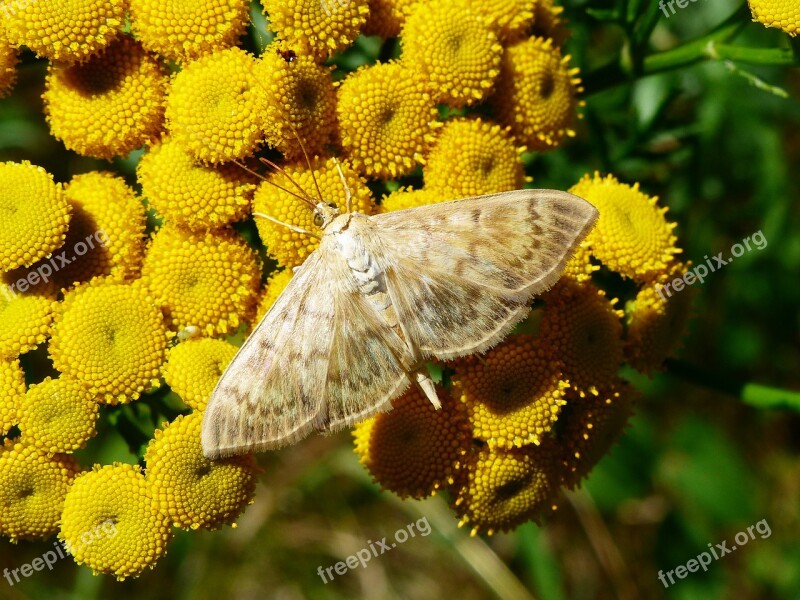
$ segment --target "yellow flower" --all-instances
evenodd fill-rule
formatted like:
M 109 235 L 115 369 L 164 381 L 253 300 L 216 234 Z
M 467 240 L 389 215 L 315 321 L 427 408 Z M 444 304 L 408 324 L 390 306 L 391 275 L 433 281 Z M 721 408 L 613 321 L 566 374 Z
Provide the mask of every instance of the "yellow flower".
M 401 188 L 389 194 L 381 199 L 380 208 L 381 212 L 388 212 L 407 209 L 450 200 L 456 199 L 456 194 L 435 191 L 424 187 L 420 189 Z
M 327 145 L 333 142 L 336 134 L 336 94 L 330 69 L 316 63 L 311 55 L 296 54 L 290 62 L 284 59 L 281 53 L 289 50 L 285 44 L 274 43 L 266 49 L 259 62 L 259 79 L 264 82 L 268 105 L 265 132 L 266 142 L 276 148 L 289 160 L 298 160 L 304 158 L 299 140 L 303 143 L 309 156 L 324 153 Z
M 138 398 L 141 392 L 159 385 L 160 368 L 165 359 L 167 339 L 167 333 L 161 313 L 141 286 L 111 284 L 89 284 L 67 294 L 54 323 L 49 350 L 55 368 L 69 378 L 80 381 L 97 400 L 114 404 Z
M 417 387 L 413 386 L 403 395 L 391 402 L 394 409 L 387 413 L 381 413 L 357 425 L 354 430 L 355 450 L 377 483 L 401 497 L 423 498 L 432 494 L 442 485 L 452 484 L 454 475 L 471 444 L 471 427 L 466 417 L 463 405 L 442 388 L 436 388 L 443 407 L 437 411 Z
M 456 363 L 455 390 L 465 404 L 473 429 L 473 436 L 486 442 L 491 447 L 506 447 L 539 444 L 558 418 L 559 411 L 564 404 L 565 389 L 570 386 L 563 379 L 560 363 L 542 353 L 533 337 L 526 335 L 513 335 L 481 357 L 469 357 Z
M 626 305 L 627 335 L 625 350 L 627 362 L 636 369 L 647 374 L 663 369 L 663 361 L 673 355 L 686 331 L 686 327 L 691 315 L 691 304 L 696 290 L 685 289 L 677 292 L 661 287 L 676 277 L 680 277 L 690 269 L 691 263 L 676 263 L 665 276 L 651 283 L 646 284 L 638 293 L 635 299 Z
M 95 424 L 98 416 L 99 406 L 79 382 L 64 378 L 52 379 L 48 377 L 42 382 L 31 386 L 21 403 L 21 418 L 19 426 L 24 439 L 47 453 L 70 453 L 85 446 L 86 442 L 96 434 Z
M 173 78 L 167 101 L 166 114 L 168 127 L 175 141 L 183 146 L 196 159 L 204 162 L 219 163 L 243 158 L 254 152 L 262 141 L 266 110 L 266 104 L 264 87 L 267 83 L 258 81 L 255 72 L 257 61 L 252 55 L 238 48 L 234 48 L 218 51 L 190 63 Z
M 203 410 L 218 380 L 238 350 L 238 348 L 222 340 L 206 338 L 199 338 L 180 343 L 170 350 L 163 371 L 165 381 L 172 389 L 187 405 L 196 410 Z
M 749 5 L 755 21 L 760 22 L 767 27 L 772 27 L 781 29 L 792 36 L 796 36 L 800 31 L 800 5 L 794 0 L 748 0 Z
M 518 155 L 522 149 L 516 147 L 508 132 L 498 125 L 478 119 L 456 119 L 446 122 L 442 131 L 427 159 L 424 175 L 426 188 L 432 192 L 439 192 L 448 198 L 460 198 L 520 189 L 525 181 L 524 169 Z
M 18 360 L 11 360 L 1 359 L 0 364 L 0 436 L 7 434 L 11 428 L 19 423 L 22 399 L 25 394 L 25 384 L 24 373 Z
M 402 24 L 411 8 L 416 4 L 418 0 L 369 0 L 369 13 L 366 22 L 362 28 L 362 34 L 369 36 L 372 35 L 377 35 L 386 39 L 396 37 L 400 34 Z
M 274 271 L 268 278 L 265 284 L 265 288 L 258 303 L 255 320 L 253 320 L 254 326 L 259 323 L 271 308 L 293 277 L 293 272 L 291 268 L 287 268 L 279 271 Z
M 69 149 L 83 155 L 107 159 L 125 155 L 158 137 L 163 123 L 164 101 L 167 79 L 158 60 L 143 50 L 140 45 L 129 37 L 122 37 L 103 52 L 83 63 L 74 65 L 52 64 L 49 68 L 43 97 L 47 119 L 51 133 Z
M 47 256 L 62 245 L 69 223 L 70 209 L 59 184 L 54 183 L 52 176 L 42 168 L 25 161 L 20 163 L 10 162 L 0 163 L 0 270 L 7 271 L 19 266 L 29 266 L 39 259 Z
M 92 471 L 85 472 L 76 478 L 66 497 L 59 536 L 77 563 L 89 566 L 93 571 L 115 575 L 119 580 L 138 575 L 147 567 L 153 567 L 156 561 L 164 554 L 171 535 L 168 517 L 158 511 L 151 487 L 138 466 L 116 463 L 104 466 L 96 465 Z
M 370 177 L 381 178 L 398 177 L 411 171 L 417 163 L 423 163 L 423 157 L 435 139 L 434 131 L 438 129 L 436 103 L 427 91 L 425 79 L 400 63 L 383 63 L 362 68 L 349 75 L 341 85 L 337 110 L 343 149 L 357 171 Z
M 545 296 L 546 304 L 540 324 L 539 342 L 563 363 L 564 376 L 570 381 L 571 387 L 583 395 L 588 392 L 596 395 L 598 387 L 605 387 L 615 381 L 623 360 L 622 323 L 623 312 L 614 308 L 616 301 L 609 301 L 603 292 L 590 283 L 575 285 L 562 282 Z
M 573 125 L 577 116 L 578 101 L 576 95 L 583 91 L 577 77 L 578 69 L 569 69 L 569 56 L 562 57 L 560 49 L 553 46 L 552 40 L 533 37 L 508 47 L 505 52 L 495 92 L 492 98 L 496 112 L 501 123 L 508 125 L 521 142 L 533 150 L 543 151 L 559 146 L 565 138 L 575 136 Z
M 562 16 L 564 9 L 562 6 L 556 6 L 553 0 L 536 0 L 534 11 L 535 14 L 533 27 L 531 33 L 537 37 L 550 38 L 556 46 L 562 46 L 571 34 L 571 30 L 565 26 Z
M 256 254 L 237 233 L 227 229 L 204 233 L 192 232 L 173 227 L 164 227 L 155 235 L 146 255 L 141 277 L 159 304 L 163 307 L 170 327 L 176 331 L 194 325 L 209 335 L 230 333 L 251 316 L 255 306 L 260 280 L 260 267 Z
M 673 232 L 676 225 L 665 220 L 666 207 L 658 208 L 656 197 L 649 197 L 640 191 L 637 183 L 633 187 L 620 183 L 612 174 L 604 178 L 597 173 L 592 177 L 586 175 L 568 191 L 592 203 L 601 213 L 597 224 L 587 237 L 587 243 L 592 249 L 592 254 L 610 269 L 624 276 L 640 281 L 646 281 L 665 271 L 679 250 L 675 245 L 677 240 Z
M 19 538 L 46 538 L 57 531 L 67 490 L 80 469 L 71 456 L 57 454 L 49 456 L 30 444 L 6 439 L 0 449 L 0 533 L 15 541 Z
M 25 45 L 42 57 L 57 61 L 82 61 L 108 45 L 119 33 L 124 21 L 128 0 L 93 0 L 25 1 L 19 0 L 14 2 L 7 2 L 4 11 L 4 36 L 13 44 Z
M 296 194 L 298 190 L 287 177 L 291 177 L 311 198 L 312 202 L 319 202 L 317 189 L 314 180 L 315 176 L 325 202 L 334 202 L 343 213 L 346 209 L 344 187 L 333 159 L 314 158 L 310 169 L 302 164 L 284 167 L 285 174 L 278 172 L 271 173 L 268 181 L 261 183 L 257 189 L 253 202 L 253 214 L 262 213 L 281 221 L 309 231 L 319 230 L 313 223 L 313 213 L 307 205 L 292 195 L 275 187 L 277 185 Z M 319 240 L 264 219 L 257 218 L 256 222 L 260 236 L 270 256 L 276 259 L 280 265 L 288 268 L 302 264 L 306 257 L 319 246 Z M 352 195 L 352 211 L 373 214 L 374 208 L 370 190 L 346 162 L 339 162 Z
M 459 526 L 471 526 L 471 536 L 483 531 L 491 536 L 496 530 L 507 531 L 531 519 L 539 524 L 542 517 L 556 509 L 552 501 L 559 486 L 557 456 L 550 443 L 539 446 L 507 449 L 499 448 L 492 450 L 487 446 L 483 446 L 467 460 L 464 466 L 463 482 L 458 490 L 454 508 L 460 519 Z
M 234 46 L 244 32 L 248 22 L 248 12 L 250 3 L 246 0 L 208 0 L 197 2 L 162 2 L 151 0 L 130 0 L 130 15 L 132 30 L 145 48 L 177 62 L 192 60 L 216 50 Z
M 296 48 L 303 54 L 310 54 L 320 61 L 345 48 L 355 40 L 366 20 L 369 10 L 367 0 L 295 0 L 291 2 L 280 0 L 263 0 L 262 4 L 269 21 L 270 29 L 276 33 L 279 38 L 286 41 L 291 47 Z
M 559 420 L 555 445 L 561 457 L 562 466 L 560 472 L 563 486 L 575 488 L 580 482 L 609 451 L 613 444 L 618 441 L 633 411 L 633 403 L 636 398 L 636 391 L 630 386 L 619 381 L 611 387 L 600 391 L 597 395 L 580 396 L 569 391 L 567 404 Z
M 402 33 L 403 49 L 403 61 L 408 69 L 420 73 L 428 83 L 428 90 L 436 101 L 459 107 L 478 102 L 487 96 L 498 76 L 503 50 L 492 30 L 478 14 L 471 11 L 465 2 L 429 2 L 417 4 L 405 23 Z
M 591 279 L 592 274 L 600 269 L 599 265 L 594 264 L 591 260 L 591 249 L 585 238 L 575 249 L 573 255 L 568 261 L 561 276 L 566 280 L 570 279 L 574 282 L 579 284 L 587 282 Z
M 17 72 L 16 68 L 19 61 L 16 49 L 0 38 L 0 99 L 9 95 L 13 89 L 17 78 Z
M 78 283 L 88 282 L 96 278 L 107 278 L 118 283 L 129 280 L 138 275 L 143 260 L 146 217 L 144 205 L 123 179 L 109 172 L 90 172 L 75 176 L 65 188 L 65 194 L 72 208 L 72 217 L 63 250 L 63 257 L 70 262 L 65 266 L 59 264 L 59 270 L 54 273 L 54 279 L 60 287 L 69 288 Z
M 501 40 L 508 41 L 514 41 L 524 36 L 534 22 L 536 10 L 543 0 L 537 0 L 533 2 L 529 0 L 467 0 L 471 9 L 484 17 Z
M 249 213 L 251 196 L 255 186 L 250 175 L 236 164 L 227 164 L 214 167 L 196 163 L 183 147 L 172 139 L 167 138 L 152 147 L 139 163 L 137 173 L 143 194 L 154 209 L 168 223 L 200 231 L 216 229 L 246 218 Z
M 168 516 L 176 527 L 187 529 L 216 529 L 225 524 L 233 523 L 248 504 L 252 503 L 256 484 L 256 465 L 251 454 L 214 461 L 205 458 L 201 445 L 202 412 L 195 412 L 185 417 L 180 416 L 161 430 L 157 430 L 145 453 L 146 475 L 160 511 Z
M 15 358 L 31 350 L 44 341 L 49 333 L 52 319 L 54 302 L 47 297 L 18 294 L 7 285 L 0 283 L 0 359 L 7 358 Z

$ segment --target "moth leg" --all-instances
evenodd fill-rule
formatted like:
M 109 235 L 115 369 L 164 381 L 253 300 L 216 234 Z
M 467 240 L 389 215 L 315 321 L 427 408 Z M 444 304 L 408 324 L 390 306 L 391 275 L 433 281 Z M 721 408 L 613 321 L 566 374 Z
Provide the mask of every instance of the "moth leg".
M 341 180 L 344 187 L 346 199 L 346 213 L 352 213 L 351 202 L 352 196 L 351 191 L 343 173 L 342 169 L 338 161 L 334 156 L 333 160 L 335 164 L 339 174 Z
M 420 389 L 430 401 L 437 410 L 441 408 L 441 403 L 437 395 L 434 384 L 426 368 L 424 366 L 409 374 L 409 377 Z

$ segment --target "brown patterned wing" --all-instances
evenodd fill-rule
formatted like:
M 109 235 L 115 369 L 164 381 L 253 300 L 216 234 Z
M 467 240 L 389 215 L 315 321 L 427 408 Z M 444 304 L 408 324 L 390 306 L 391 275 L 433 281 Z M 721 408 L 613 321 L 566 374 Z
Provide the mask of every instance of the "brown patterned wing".
M 586 201 L 568 193 L 550 190 L 518 190 L 371 216 L 384 248 L 383 263 L 389 292 L 405 337 L 426 356 L 447 359 L 485 350 L 498 342 L 528 313 L 532 298 L 548 289 L 556 282 L 578 243 L 587 235 L 597 218 L 597 210 Z

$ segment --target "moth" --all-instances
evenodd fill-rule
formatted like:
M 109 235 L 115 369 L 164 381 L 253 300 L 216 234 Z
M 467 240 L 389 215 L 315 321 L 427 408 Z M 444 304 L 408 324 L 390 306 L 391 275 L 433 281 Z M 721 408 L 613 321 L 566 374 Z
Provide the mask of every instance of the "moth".
M 346 192 L 346 211 L 341 214 L 334 204 L 300 197 L 310 206 L 321 243 L 297 270 L 289 284 L 240 349 L 214 388 L 203 417 L 202 448 L 209 459 L 273 449 L 298 441 L 312 431 L 333 432 L 391 408 L 391 402 L 411 384 L 418 385 L 436 408 L 441 406 L 425 363 L 433 359 L 446 360 L 486 350 L 504 338 L 529 312 L 532 299 L 554 285 L 575 248 L 591 229 L 599 213 L 590 203 L 569 193 L 551 190 L 516 190 L 374 215 L 351 212 L 351 194 L 339 168 Z

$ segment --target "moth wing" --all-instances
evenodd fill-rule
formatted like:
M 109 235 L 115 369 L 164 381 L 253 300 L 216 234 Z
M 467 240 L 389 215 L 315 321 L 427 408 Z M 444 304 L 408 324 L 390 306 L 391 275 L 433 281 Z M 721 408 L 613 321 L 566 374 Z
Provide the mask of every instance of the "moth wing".
M 313 430 L 326 430 L 350 424 L 388 406 L 388 402 L 407 385 L 407 378 L 396 358 L 402 350 L 401 341 L 388 327 L 364 318 L 364 303 L 341 256 L 325 248 L 324 242 L 309 258 L 240 349 L 212 392 L 203 418 L 202 447 L 207 458 L 216 458 L 277 448 L 297 441 Z
M 589 233 L 599 213 L 590 203 L 569 193 L 551 190 L 519 190 L 497 194 L 470 198 L 371 216 L 383 243 L 387 286 L 405 337 L 425 356 L 447 359 L 485 350 L 498 342 L 527 314 L 533 297 L 547 290 L 556 282 L 577 245 Z

